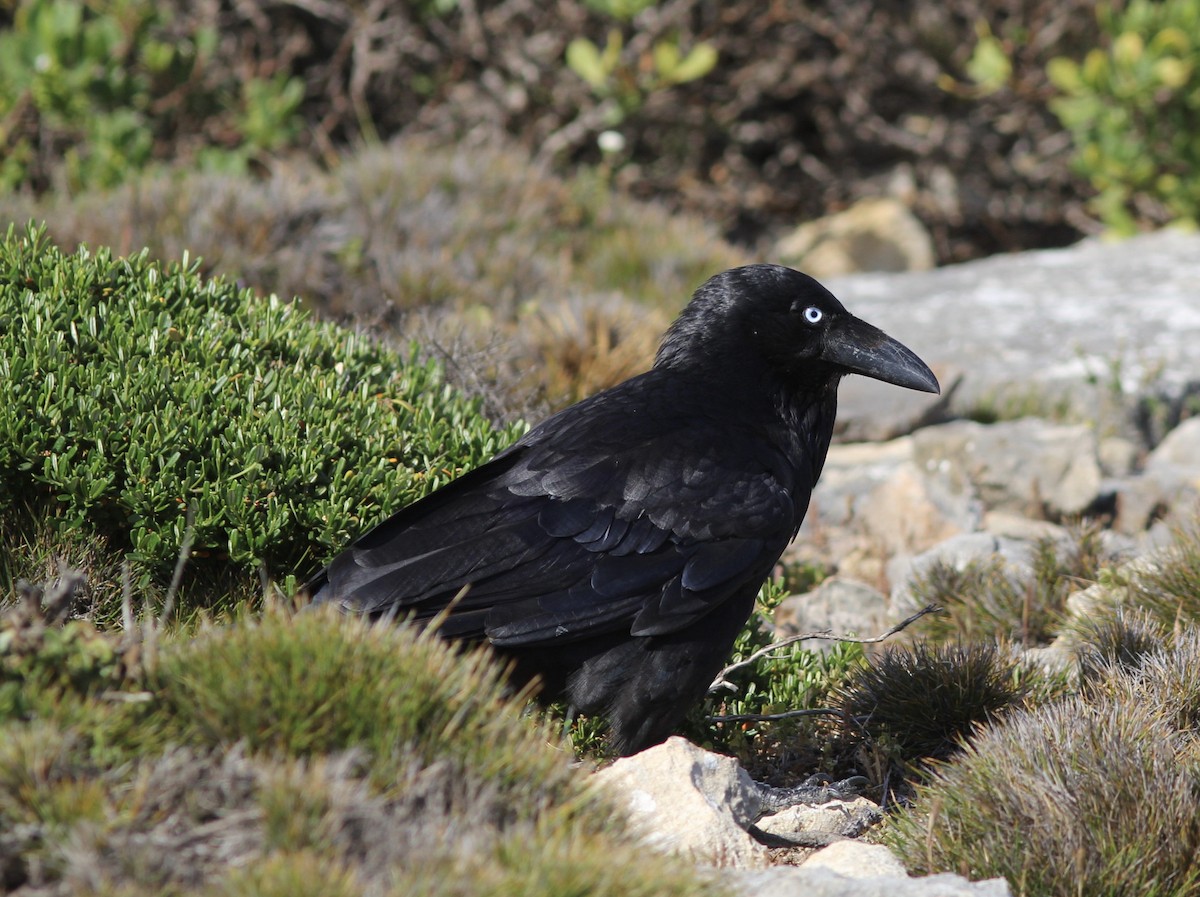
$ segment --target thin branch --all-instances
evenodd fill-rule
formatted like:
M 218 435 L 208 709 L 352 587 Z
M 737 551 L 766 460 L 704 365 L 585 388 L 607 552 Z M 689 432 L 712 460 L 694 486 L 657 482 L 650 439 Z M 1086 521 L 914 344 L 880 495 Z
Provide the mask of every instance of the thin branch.
M 190 556 L 195 534 L 194 525 L 194 507 L 190 503 L 186 512 L 185 529 L 176 564 L 162 610 L 157 619 L 153 616 L 147 598 L 143 616 L 143 665 L 146 670 L 153 671 L 157 664 L 157 644 L 159 632 L 164 628 L 173 612 L 186 564 Z
M 115 703 L 130 704 L 140 704 L 149 703 L 154 700 L 154 693 L 149 691 L 132 692 L 122 691 L 105 691 L 100 693 L 99 698 L 103 700 Z
M 60 557 L 57 561 L 58 569 L 58 580 L 42 595 L 42 614 L 47 621 L 56 624 L 65 622 L 70 613 L 78 589 L 86 583 L 86 576 L 80 571 L 72 568 Z
M 858 637 L 833 635 L 830 630 L 825 630 L 795 635 L 763 647 L 743 660 L 725 667 L 709 687 L 709 693 L 724 688 L 736 691 L 736 686 L 726 680 L 730 673 L 754 664 L 760 659 L 778 650 L 804 640 L 813 639 L 825 639 L 850 643 L 867 644 L 881 642 L 899 633 L 920 618 L 928 614 L 942 612 L 942 607 L 933 604 L 929 604 L 880 635 L 869 637 Z
M 195 536 L 194 517 L 194 507 L 190 502 L 186 510 L 185 529 L 171 581 L 159 620 L 160 626 L 165 626 L 169 620 L 175 605 L 178 591 L 181 585 L 185 567 L 190 555 Z
M 122 625 L 124 632 L 128 635 L 134 631 L 135 620 L 133 610 L 132 595 L 131 569 L 129 559 L 125 558 L 122 562 Z
M 846 714 L 841 710 L 834 708 L 816 708 L 814 709 L 801 709 L 769 714 L 737 714 L 708 716 L 704 719 L 709 722 L 721 723 L 734 722 L 758 722 L 773 721 L 814 716 L 833 716 L 845 719 Z

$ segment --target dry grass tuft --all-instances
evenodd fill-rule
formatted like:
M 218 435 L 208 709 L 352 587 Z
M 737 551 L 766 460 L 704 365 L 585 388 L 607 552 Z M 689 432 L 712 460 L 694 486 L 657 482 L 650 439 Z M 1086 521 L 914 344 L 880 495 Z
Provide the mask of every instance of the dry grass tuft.
M 1014 892 L 1032 897 L 1058 895 L 1195 894 L 1200 881 L 1200 636 L 1192 629 L 1170 648 L 1148 649 L 1131 664 L 1119 661 L 1096 667 L 1085 696 L 1067 697 L 1011 716 L 977 736 L 963 754 L 937 767 L 931 781 L 919 787 L 916 805 L 892 820 L 890 839 L 912 872 L 956 871 L 974 878 L 1005 876 Z

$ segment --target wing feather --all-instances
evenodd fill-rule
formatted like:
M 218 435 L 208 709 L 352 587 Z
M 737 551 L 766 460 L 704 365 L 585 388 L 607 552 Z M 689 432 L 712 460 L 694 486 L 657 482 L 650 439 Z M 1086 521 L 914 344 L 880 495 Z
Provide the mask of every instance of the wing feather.
M 371 614 L 411 614 L 427 620 L 454 603 L 442 625 L 444 634 L 490 639 L 498 645 L 528 646 L 621 630 L 637 635 L 666 633 L 683 628 L 763 579 L 799 524 L 797 509 L 807 503 L 779 473 L 788 469 L 757 437 L 709 421 L 703 409 L 671 400 L 630 419 L 602 395 L 552 417 L 498 457 L 396 514 L 358 540 L 326 569 L 315 598 Z M 653 404 L 647 378 L 637 401 Z M 619 440 L 609 434 L 623 427 Z

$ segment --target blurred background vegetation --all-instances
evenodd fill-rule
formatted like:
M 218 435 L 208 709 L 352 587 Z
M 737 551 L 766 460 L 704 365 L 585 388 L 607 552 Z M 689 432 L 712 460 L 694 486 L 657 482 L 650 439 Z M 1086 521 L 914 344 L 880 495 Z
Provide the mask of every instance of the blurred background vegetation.
M 336 169 L 345 149 L 413 135 L 485 154 L 501 139 L 561 175 L 594 168 L 627 193 L 701 215 L 733 242 L 755 249 L 783 229 L 868 196 L 896 195 L 927 225 L 942 264 L 1006 250 L 1064 245 L 1104 226 L 1131 229 L 1197 218 L 1199 149 L 1189 124 L 1200 101 L 1200 1 L 1097 3 L 1093 0 L 984 0 L 776 3 L 700 0 L 352 0 L 202 0 L 3 0 L 0 4 L 0 190 L 30 195 L 111 187 L 165 163 L 210 172 L 264 175 L 300 155 Z
M 1123 233 L 1200 219 L 1200 146 L 1191 123 L 1200 105 L 1200 0 L 1062 0 L 762 3 L 699 0 L 438 0 L 326 2 L 321 0 L 0 0 L 0 222 L 46 221 L 50 239 L 69 250 L 80 243 L 171 260 L 189 252 L 205 275 L 217 274 L 409 342 L 441 362 L 451 383 L 480 398 L 492 420 L 530 419 L 621 380 L 650 363 L 658 333 L 695 286 L 715 270 L 757 259 L 785 260 L 825 275 L 811 260 L 788 257 L 782 242 L 799 224 L 883 197 L 915 215 L 923 257 L 942 265 L 999 252 L 1059 246 L 1100 231 Z

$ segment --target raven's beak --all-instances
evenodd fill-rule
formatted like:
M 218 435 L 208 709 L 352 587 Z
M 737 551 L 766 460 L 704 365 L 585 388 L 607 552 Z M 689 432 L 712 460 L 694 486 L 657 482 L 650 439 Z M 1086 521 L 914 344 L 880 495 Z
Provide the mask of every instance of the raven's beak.
M 926 364 L 912 351 L 879 329 L 849 314 L 836 323 L 826 334 L 822 358 L 848 371 L 907 388 L 932 393 L 940 393 L 940 387 L 935 376 Z

